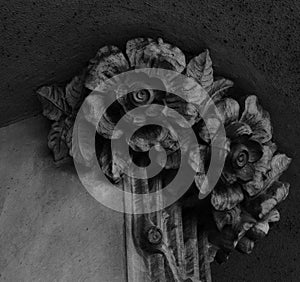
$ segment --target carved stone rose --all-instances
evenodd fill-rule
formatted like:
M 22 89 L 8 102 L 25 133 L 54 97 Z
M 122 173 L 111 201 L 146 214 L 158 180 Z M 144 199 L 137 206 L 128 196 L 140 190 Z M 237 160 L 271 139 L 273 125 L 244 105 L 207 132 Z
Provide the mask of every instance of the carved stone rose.
M 138 124 L 142 127 L 127 141 L 134 155 L 139 155 L 139 159 L 143 158 L 143 152 L 147 152 L 151 146 L 161 143 L 167 152 L 167 161 L 164 167 L 167 171 L 177 169 L 180 164 L 179 160 L 180 153 L 188 152 L 189 164 L 196 172 L 194 183 L 200 195 L 208 194 L 209 203 L 206 207 L 208 216 L 185 225 L 194 224 L 199 220 L 204 223 L 204 231 L 208 235 L 209 261 L 215 257 L 220 262 L 226 260 L 230 252 L 235 248 L 249 254 L 254 246 L 254 242 L 268 233 L 271 223 L 279 220 L 279 213 L 275 207 L 288 196 L 289 184 L 279 181 L 279 177 L 288 167 L 291 161 L 285 154 L 278 153 L 276 145 L 272 142 L 272 128 L 269 114 L 261 107 L 256 96 L 240 97 L 237 101 L 229 96 L 233 82 L 227 79 L 214 77 L 212 62 L 208 49 L 193 58 L 187 64 L 185 54 L 177 47 L 165 42 L 161 39 L 155 40 L 148 38 L 137 38 L 127 41 L 125 54 L 116 46 L 105 46 L 100 49 L 84 71 L 66 84 L 40 87 L 37 92 L 43 107 L 43 114 L 53 122 L 48 139 L 49 148 L 53 151 L 55 161 L 60 163 L 70 155 L 88 162 L 90 152 L 74 143 L 72 136 L 74 122 L 77 113 L 85 98 L 88 106 L 84 109 L 87 126 L 96 126 L 98 136 L 101 140 L 98 159 L 103 170 L 112 182 L 120 183 L 123 178 L 124 160 L 120 155 L 111 154 L 109 148 L 110 140 L 115 139 L 126 133 L 121 130 L 114 131 L 117 122 L 125 113 L 129 113 L 128 123 Z M 138 68 L 154 68 L 171 70 L 190 77 L 190 84 L 182 85 L 187 102 L 184 102 L 175 95 L 169 92 L 144 89 L 131 92 L 127 95 L 122 95 L 136 81 L 128 81 L 113 94 L 116 101 L 107 111 L 105 104 L 105 97 L 96 101 L 88 94 L 93 90 L 105 87 L 105 81 L 121 73 Z M 225 128 L 226 140 L 224 149 L 226 160 L 221 177 L 215 187 L 210 187 L 210 183 L 205 183 L 205 177 L 209 163 L 214 138 L 218 135 L 221 126 Z M 185 129 L 191 127 L 197 136 L 198 144 L 190 144 L 187 137 L 185 148 L 179 148 L 175 141 L 178 135 L 184 136 Z M 168 228 L 162 231 L 154 226 L 151 230 L 151 240 L 161 244 L 163 236 L 171 236 Z M 143 126 L 149 116 L 166 121 L 165 126 Z M 130 116 L 130 110 L 145 105 L 151 105 L 148 111 Z M 217 114 L 203 119 L 210 106 L 212 100 L 217 108 Z M 174 255 L 164 254 L 166 260 L 173 256 L 174 261 L 170 264 L 181 268 L 178 258 Z M 170 122 L 171 113 L 169 109 L 177 111 L 184 119 L 174 119 Z M 180 125 L 180 132 L 174 130 L 174 124 Z M 193 277 L 187 275 L 188 271 L 181 276 L 185 279 Z M 155 106 L 160 105 L 164 107 L 163 112 Z M 195 199 L 196 206 L 203 202 Z M 161 247 L 158 251 L 164 253 L 165 248 Z M 158 157 L 157 161 L 160 165 L 163 161 Z M 191 192 L 192 197 L 197 198 L 197 194 Z M 187 252 L 189 247 L 185 245 L 183 249 Z M 174 270 L 174 277 L 180 275 Z M 175 213 L 165 210 L 170 215 Z

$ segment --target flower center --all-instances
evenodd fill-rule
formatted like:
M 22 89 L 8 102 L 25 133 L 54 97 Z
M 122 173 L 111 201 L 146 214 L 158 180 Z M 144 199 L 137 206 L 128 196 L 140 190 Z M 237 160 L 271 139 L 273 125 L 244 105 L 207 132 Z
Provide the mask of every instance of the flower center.
M 149 104 L 153 101 L 154 96 L 153 93 L 148 90 L 144 89 L 145 90 L 141 90 L 131 93 L 129 96 L 131 101 L 134 105 L 139 106 Z
M 247 149 L 244 145 L 240 144 L 237 144 L 231 149 L 233 153 L 231 159 L 233 166 L 237 168 L 241 168 L 245 166 L 247 163 L 249 159 L 249 154 Z
M 240 167 L 241 167 L 245 166 L 248 160 L 248 153 L 247 151 L 244 151 L 240 152 L 236 160 L 236 164 Z

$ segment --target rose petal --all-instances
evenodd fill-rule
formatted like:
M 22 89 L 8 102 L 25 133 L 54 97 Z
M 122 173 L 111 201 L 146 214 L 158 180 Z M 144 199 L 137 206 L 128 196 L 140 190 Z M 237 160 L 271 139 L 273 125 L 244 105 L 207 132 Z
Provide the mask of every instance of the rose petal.
M 257 162 L 253 163 L 254 169 L 255 169 L 255 173 L 253 179 L 245 184 L 243 184 L 243 189 L 251 196 L 253 196 L 259 193 L 264 187 L 265 186 L 263 176 L 270 168 L 270 164 L 273 154 L 276 149 L 276 145 L 274 143 L 270 143 L 270 144 L 262 146 L 263 154 L 262 156 Z
M 251 135 L 252 133 L 252 131 L 249 125 L 245 123 L 239 122 L 233 122 L 226 126 L 226 136 L 233 141 L 237 138 L 244 135 Z
M 217 118 L 207 118 L 205 121 L 205 123 L 201 128 L 199 132 L 199 135 L 202 140 L 208 143 L 210 143 L 216 135 L 221 125 L 221 121 Z
M 167 43 L 164 43 L 162 39 L 158 39 L 158 42 L 157 42 L 150 38 L 137 38 L 128 41 L 126 47 L 126 53 L 130 61 L 131 67 L 142 68 L 159 68 L 170 69 L 176 71 L 180 73 L 184 70 L 186 65 L 185 56 L 181 50 L 177 47 Z
M 225 210 L 229 210 L 233 208 L 238 204 L 244 199 L 244 195 L 242 190 L 239 184 L 234 184 L 232 185 L 216 186 L 211 195 L 211 203 L 215 209 L 221 211 Z
M 252 252 L 252 251 L 254 247 L 254 242 L 246 237 L 243 237 L 238 243 L 236 248 L 238 248 L 236 249 L 242 253 L 249 254 Z
M 194 179 L 196 186 L 199 190 L 199 194 L 198 195 L 199 199 L 203 199 L 212 191 L 213 187 L 210 185 L 206 176 L 206 174 L 202 173 L 199 172 L 198 174 L 197 172 L 194 178 Z
M 264 144 L 265 143 L 271 140 L 272 136 L 272 128 L 269 113 L 262 109 L 262 107 L 258 104 L 257 97 L 253 95 L 248 97 L 247 98 L 245 102 L 245 109 L 241 117 L 240 121 L 249 124 L 253 132 L 253 138 Z
M 217 109 L 218 111 L 218 115 L 221 119 L 224 125 L 225 124 L 226 125 L 237 120 L 239 116 L 239 111 L 240 107 L 237 101 L 231 98 L 226 98 L 217 103 L 216 104 Z
M 236 174 L 237 178 L 241 179 L 241 180 L 246 182 L 252 180 L 254 176 L 255 172 L 253 165 L 248 163 L 244 167 L 237 170 L 236 169 Z
M 218 229 L 221 231 L 225 225 L 236 225 L 240 220 L 241 210 L 239 206 L 237 206 L 232 209 L 227 211 L 213 211 L 213 216 Z
M 178 150 L 174 152 L 167 155 L 167 160 L 166 158 L 166 154 L 162 152 L 158 154 L 156 160 L 158 164 L 162 167 L 166 169 L 177 169 L 180 167 L 181 161 L 181 155 L 180 150 Z
M 244 144 L 247 148 L 249 155 L 249 162 L 252 163 L 257 162 L 263 155 L 262 146 L 257 142 L 253 140 L 247 140 Z
M 104 85 L 106 80 L 129 69 L 129 65 L 126 59 L 123 54 L 118 47 L 112 46 L 104 46 L 99 50 L 94 58 L 90 62 L 88 68 L 88 73 L 85 82 L 85 86 L 91 90 L 96 90 L 94 89 L 100 90 Z
M 205 174 L 205 164 L 208 152 L 208 147 L 205 145 L 197 145 L 190 149 L 188 162 L 191 167 L 192 167 L 194 171 Z
M 237 178 L 236 174 L 229 169 L 225 166 L 222 172 L 222 177 L 225 181 L 226 182 L 230 184 L 232 184 L 237 181 Z
M 152 146 L 158 145 L 159 144 L 165 140 L 166 138 L 170 138 L 169 130 L 166 128 L 161 126 L 155 125 L 148 125 L 138 129 L 130 138 L 128 141 L 129 146 L 134 150 L 140 152 L 145 152 L 150 150 Z M 175 139 L 174 142 L 176 141 Z

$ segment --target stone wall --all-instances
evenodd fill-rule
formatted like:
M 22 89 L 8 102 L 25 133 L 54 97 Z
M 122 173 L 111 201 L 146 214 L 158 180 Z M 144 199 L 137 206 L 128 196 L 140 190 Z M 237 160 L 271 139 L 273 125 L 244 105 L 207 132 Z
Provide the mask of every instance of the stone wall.
M 91 197 L 81 184 L 72 164 L 55 167 L 46 143 L 49 126 L 48 122 L 42 117 L 36 117 L 0 129 L 0 213 L 0 281 L 14 282 L 19 281 L 29 282 L 34 281 L 62 281 L 66 282 L 81 281 L 91 281 L 116 282 L 125 281 L 126 271 L 124 231 L 124 224 L 123 215 L 104 207 Z
M 127 39 L 137 36 L 160 36 L 182 48 L 185 52 L 196 53 L 206 47 L 210 48 L 216 72 L 234 80 L 241 94 L 256 93 L 265 109 L 271 114 L 275 137 L 279 147 L 294 160 L 284 177 L 292 184 L 289 197 L 280 208 L 282 215 L 280 223 L 275 225 L 270 235 L 259 244 L 251 256 L 233 255 L 227 264 L 221 266 L 213 265 L 214 281 L 298 281 L 300 253 L 298 244 L 300 225 L 299 192 L 300 118 L 299 79 L 299 3 L 293 0 L 275 1 L 202 0 L 190 1 L 137 0 L 133 1 L 83 0 L 53 1 L 39 0 L 13 0 L 0 3 L 1 32 L 0 47 L 1 60 L 0 77 L 0 127 L 36 114 L 41 110 L 33 90 L 42 84 L 67 80 L 80 70 L 103 44 L 124 45 Z M 22 123 L 1 130 L 1 196 L 2 209 L 1 221 L 0 270 L 7 281 L 17 281 L 31 277 L 45 277 L 48 282 L 55 276 L 58 280 L 74 273 L 75 281 L 87 273 L 97 273 L 97 267 L 107 269 L 111 260 L 110 251 L 106 255 L 105 246 L 109 246 L 113 253 L 122 250 L 113 244 L 122 237 L 117 223 L 112 223 L 112 230 L 100 234 L 103 222 L 110 222 L 110 212 L 102 210 L 99 205 L 75 184 L 71 185 L 66 179 L 76 182 L 71 166 L 63 171 L 53 168 L 46 146 L 46 123 L 40 120 L 37 125 L 27 126 Z M 122 275 L 118 258 L 113 263 L 112 274 L 114 269 Z M 78 238 L 72 238 L 73 231 L 82 230 Z M 52 235 L 40 241 L 40 235 L 48 232 Z M 61 247 L 69 241 L 70 251 Z M 91 265 L 84 264 L 86 257 L 91 258 Z M 66 264 L 60 264 L 62 256 Z M 67 268 L 67 274 L 62 273 Z

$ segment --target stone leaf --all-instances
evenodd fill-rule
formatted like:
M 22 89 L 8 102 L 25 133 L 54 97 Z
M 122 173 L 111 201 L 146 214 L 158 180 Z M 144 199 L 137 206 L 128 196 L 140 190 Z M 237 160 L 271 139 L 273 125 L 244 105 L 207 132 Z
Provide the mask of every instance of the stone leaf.
M 278 180 L 281 175 L 289 166 L 291 162 L 291 158 L 288 157 L 284 154 L 278 154 L 274 156 L 273 157 L 270 164 L 271 168 L 271 170 L 267 172 L 267 177 L 266 184 L 268 188 L 274 181 Z
M 69 118 L 65 119 L 55 122 L 51 125 L 51 129 L 48 136 L 48 146 L 53 153 L 54 157 L 54 162 L 59 163 L 63 161 L 68 158 L 69 154 L 69 147 L 70 145 L 68 141 L 66 141 L 70 139 L 67 137 L 70 133 L 70 130 L 72 130 L 73 123 Z
M 72 111 L 74 111 L 78 110 L 87 94 L 88 94 L 88 89 L 85 88 L 84 84 L 86 72 L 85 69 L 81 74 L 76 76 L 66 85 L 65 90 L 66 95 L 65 93 L 66 100 L 70 107 L 71 107 Z
M 236 184 L 232 185 L 225 185 L 217 187 L 216 186 L 211 195 L 211 203 L 215 209 L 220 211 L 229 210 L 233 208 L 238 204 L 243 201 L 244 197 L 244 195 L 240 185 Z
M 265 194 L 262 194 L 250 201 L 246 203 L 246 209 L 257 218 L 261 219 L 271 211 L 276 205 L 284 200 L 287 196 L 289 192 L 290 183 L 284 183 L 279 181 L 275 181 L 268 189 Z
M 210 51 L 206 50 L 204 52 L 195 57 L 188 63 L 186 71 L 186 74 L 196 79 L 196 80 L 205 90 L 209 92 L 211 89 L 213 85 L 213 74 L 212 61 L 210 57 L 209 52 Z
M 270 164 L 273 155 L 276 150 L 276 146 L 274 143 L 270 143 L 270 144 L 262 146 L 263 154 L 261 158 L 255 163 L 253 165 L 255 169 L 255 173 L 253 179 L 247 183 L 243 184 L 243 188 L 249 195 L 250 196 L 254 196 L 259 193 L 266 187 L 264 179 L 264 176 L 269 169 L 270 171 Z
M 219 117 L 225 125 L 238 120 L 240 107 L 237 101 L 231 98 L 225 98 L 218 102 L 216 105 L 218 111 L 217 113 Z
M 280 215 L 278 211 L 279 210 L 273 209 L 261 220 L 256 223 L 247 233 L 246 236 L 251 239 L 254 240 L 256 240 L 265 237 L 268 233 L 270 228 L 269 223 L 273 223 L 279 221 L 280 219 Z
M 104 85 L 105 85 L 105 81 L 111 78 L 116 75 L 128 70 L 129 65 L 125 57 L 118 47 L 114 46 L 105 46 L 100 48 L 96 55 L 90 62 L 88 67 L 87 76 L 85 80 L 85 85 L 88 89 L 93 90 L 101 90 Z
M 179 48 L 168 43 L 166 43 L 160 38 L 156 41 L 150 38 L 134 38 L 136 39 L 129 40 L 126 45 L 126 53 L 129 59 L 131 67 L 140 68 L 160 68 L 173 70 L 180 73 L 185 69 L 186 65 L 185 55 L 183 53 Z
M 213 216 L 218 229 L 221 231 L 225 225 L 235 225 L 240 221 L 241 217 L 241 210 L 239 206 L 237 206 L 232 209 L 227 211 L 218 211 L 214 210 L 213 212 Z
M 239 121 L 247 123 L 251 128 L 253 132 L 253 136 L 252 138 L 258 141 L 263 144 L 271 140 L 272 136 L 272 128 L 269 113 L 267 112 L 259 105 L 257 97 L 254 95 L 250 95 L 252 96 L 248 96 L 245 102 L 245 109 Z
M 65 93 L 63 88 L 57 85 L 53 85 L 49 86 L 44 86 L 38 89 L 37 92 L 37 96 L 41 103 L 43 108 L 43 115 L 47 117 L 49 119 L 55 121 L 59 121 L 63 116 L 67 116 L 71 113 L 71 109 L 67 102 Z
M 208 156 L 208 148 L 206 145 L 202 145 L 200 144 L 198 145 L 194 145 L 190 148 L 188 162 L 194 171 L 200 173 L 205 174 L 205 164 L 207 160 Z
M 216 103 L 216 102 L 221 100 L 226 94 L 229 89 L 229 88 L 233 87 L 234 83 L 230 80 L 229 79 L 221 78 L 221 79 L 214 81 L 210 90 L 209 89 L 209 94 L 212 100 Z
M 250 254 L 252 251 L 254 247 L 254 242 L 248 238 L 246 237 L 244 237 L 240 239 L 237 244 L 236 249 L 240 252 L 246 254 Z

